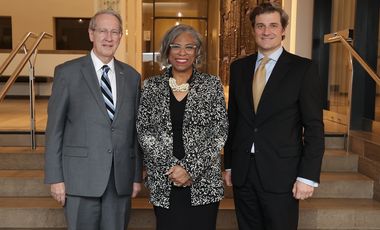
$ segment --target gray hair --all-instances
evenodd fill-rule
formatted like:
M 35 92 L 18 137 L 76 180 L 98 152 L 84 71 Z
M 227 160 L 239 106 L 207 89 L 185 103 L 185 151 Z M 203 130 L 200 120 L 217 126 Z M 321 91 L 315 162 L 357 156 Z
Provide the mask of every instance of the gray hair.
M 180 34 L 184 33 L 188 33 L 195 39 L 196 51 L 195 65 L 200 67 L 202 60 L 203 47 L 202 44 L 202 36 L 192 27 L 188 25 L 182 24 L 180 24 L 173 27 L 167 31 L 162 40 L 160 50 L 160 59 L 162 66 L 167 66 L 171 63 L 168 63 L 168 57 L 170 49 L 170 45 Z
M 94 30 L 96 27 L 96 20 L 97 16 L 105 14 L 114 16 L 115 17 L 116 17 L 119 22 L 119 29 L 121 33 L 122 31 L 122 19 L 119 13 L 115 11 L 112 9 L 105 9 L 98 11 L 91 19 L 89 23 L 89 28 L 90 30 Z

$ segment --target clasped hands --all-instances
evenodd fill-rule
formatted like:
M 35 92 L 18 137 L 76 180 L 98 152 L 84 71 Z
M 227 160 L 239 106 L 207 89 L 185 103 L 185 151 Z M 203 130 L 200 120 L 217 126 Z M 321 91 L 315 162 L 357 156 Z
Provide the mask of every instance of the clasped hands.
M 173 184 L 173 185 L 179 187 L 186 187 L 191 185 L 192 183 L 191 177 L 190 176 L 186 170 L 182 167 L 178 165 L 175 165 L 166 172 L 165 175 L 167 175 L 169 180 L 174 183 Z

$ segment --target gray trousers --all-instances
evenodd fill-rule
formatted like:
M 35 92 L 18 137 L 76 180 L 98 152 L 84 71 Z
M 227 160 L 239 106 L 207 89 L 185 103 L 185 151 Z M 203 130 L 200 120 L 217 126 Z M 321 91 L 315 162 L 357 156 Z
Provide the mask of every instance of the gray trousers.
M 113 170 L 111 170 L 111 174 L 105 193 L 100 197 L 92 197 L 74 196 L 68 195 L 67 198 L 65 208 L 65 212 L 68 228 L 68 230 L 124 230 L 127 228 L 131 206 L 131 196 L 119 196 L 116 190 Z

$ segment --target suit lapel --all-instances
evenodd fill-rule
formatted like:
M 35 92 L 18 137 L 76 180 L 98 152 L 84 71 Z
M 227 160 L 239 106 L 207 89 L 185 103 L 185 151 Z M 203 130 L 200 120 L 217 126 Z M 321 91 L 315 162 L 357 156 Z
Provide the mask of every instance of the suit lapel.
M 125 98 L 127 80 L 126 77 L 127 76 L 124 70 L 118 61 L 115 58 L 114 64 L 115 62 L 115 72 L 117 93 L 116 108 L 114 118 L 114 120 L 116 120 L 118 116 L 120 109 L 120 108 L 123 104 L 123 101 Z
M 94 98 L 103 114 L 107 117 L 107 120 L 109 120 L 108 114 L 106 110 L 105 103 L 103 97 L 101 93 L 100 87 L 96 73 L 90 56 L 89 54 L 86 58 L 81 70 L 84 78 Z
M 241 84 L 242 84 L 240 88 L 241 92 L 239 93 L 244 100 L 242 102 L 242 107 L 243 115 L 247 116 L 247 118 L 246 119 L 253 122 L 253 120 L 255 116 L 253 103 L 252 84 L 253 79 L 254 75 L 255 65 L 257 57 L 257 53 L 253 55 L 249 56 L 246 61 L 241 67 L 240 72 L 242 81 Z

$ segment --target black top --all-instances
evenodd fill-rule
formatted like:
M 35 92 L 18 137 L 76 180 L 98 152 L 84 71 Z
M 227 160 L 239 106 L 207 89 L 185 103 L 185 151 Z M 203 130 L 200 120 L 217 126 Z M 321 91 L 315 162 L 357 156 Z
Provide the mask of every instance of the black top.
M 171 89 L 170 91 L 170 115 L 172 124 L 173 138 L 173 154 L 178 160 L 182 159 L 185 155 L 183 140 L 182 135 L 182 130 L 185 108 L 186 103 L 187 99 L 187 95 L 180 101 L 177 100 L 174 95 Z

